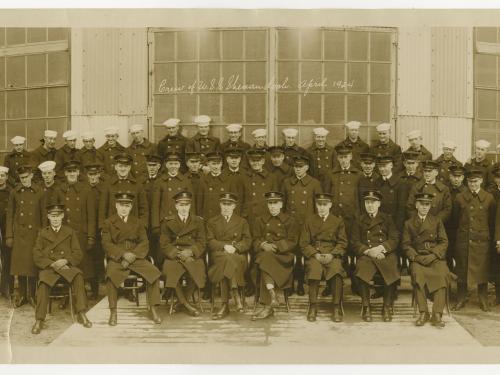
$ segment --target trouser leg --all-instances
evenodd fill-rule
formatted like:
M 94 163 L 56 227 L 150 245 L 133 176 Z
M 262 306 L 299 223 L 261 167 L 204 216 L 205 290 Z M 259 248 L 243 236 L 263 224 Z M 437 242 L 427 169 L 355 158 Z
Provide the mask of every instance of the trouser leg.
M 148 297 L 149 305 L 152 306 L 156 306 L 160 304 L 160 295 L 159 278 L 152 283 L 147 283 L 146 290 L 147 295 Z
M 196 285 L 193 279 L 188 275 L 186 279 L 186 286 L 184 290 L 185 297 L 189 302 L 190 298 L 191 300 L 194 293 L 196 286 Z
M 118 290 L 114 284 L 108 279 L 106 282 L 106 286 L 109 304 L 109 308 L 111 309 L 115 309 L 117 308 L 118 294 Z
M 341 301 L 343 292 L 343 281 L 340 275 L 335 275 L 330 281 L 330 283 L 333 295 L 332 296 L 332 300 L 334 305 L 339 305 Z
M 467 296 L 467 284 L 462 282 L 458 282 L 460 283 L 457 283 L 457 297 L 458 301 L 465 300 Z
M 369 284 L 358 278 L 358 283 L 362 301 L 362 306 L 367 307 L 370 305 L 370 288 Z
M 438 313 L 442 314 L 443 313 L 446 301 L 446 288 L 440 288 L 433 293 L 433 303 L 432 312 L 434 313 Z
M 397 282 L 394 283 L 389 285 L 384 285 L 383 302 L 384 306 L 392 306 L 392 305 L 394 294 L 396 287 Z
M 28 298 L 28 284 L 27 277 L 25 276 L 17 276 L 18 280 L 18 294 L 20 298 Z
M 313 304 L 317 303 L 318 292 L 319 288 L 319 281 L 317 280 L 310 280 L 308 281 L 309 289 L 309 301 L 312 305 Z
M 478 296 L 485 298 L 487 298 L 487 283 L 481 283 L 483 284 L 478 284 Z
M 75 308 L 77 313 L 86 311 L 88 306 L 87 303 L 87 297 L 85 289 L 85 285 L 83 277 L 81 274 L 77 274 L 74 278 L 72 284 L 72 288 L 75 295 Z
M 180 303 L 184 305 L 188 304 L 188 302 L 185 295 L 185 292 L 182 287 L 182 281 L 179 281 L 177 284 L 175 289 L 177 297 Z
M 46 316 L 50 295 L 51 287 L 45 283 L 41 282 L 38 287 L 37 292 L 36 307 L 35 312 L 35 316 L 37 320 L 44 320 Z
M 229 289 L 228 280 L 225 278 L 223 278 L 220 283 L 221 301 L 223 303 L 227 303 L 229 299 Z
M 415 286 L 415 297 L 418 308 L 420 313 L 423 313 L 428 312 L 428 308 L 426 295 L 425 290 L 423 290 L 420 286 L 416 285 Z
M 271 297 L 269 291 L 267 287 L 267 283 L 272 280 L 268 274 L 264 272 L 261 272 L 260 283 L 259 287 L 260 289 L 259 302 L 262 304 L 266 305 L 270 305 L 271 303 Z

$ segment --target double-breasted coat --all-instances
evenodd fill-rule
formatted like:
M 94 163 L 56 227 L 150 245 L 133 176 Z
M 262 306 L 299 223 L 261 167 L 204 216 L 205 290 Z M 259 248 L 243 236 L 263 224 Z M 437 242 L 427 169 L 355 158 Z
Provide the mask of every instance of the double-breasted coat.
M 375 187 L 375 182 L 379 177 L 378 172 L 377 174 L 374 170 L 370 176 L 369 176 L 362 172 L 360 174 L 358 184 L 358 192 L 361 211 L 364 207 L 363 193 L 368 190 L 370 189 L 374 189 Z
M 448 239 L 448 246 L 447 257 L 454 257 L 454 252 L 455 248 L 458 225 L 457 218 L 452 215 L 451 214 L 448 220 L 445 224 L 444 223 Z M 456 197 L 460 192 L 461 193 L 467 190 L 467 187 L 462 184 L 457 188 L 449 185 L 450 193 L 452 200 L 452 207 L 455 203 Z
M 77 148 L 71 148 L 66 144 L 58 149 L 55 153 L 55 157 L 54 161 L 57 163 L 55 168 L 58 178 L 64 179 L 64 165 L 66 162 L 75 160 L 79 161 L 80 154 Z
M 406 206 L 406 219 L 410 218 L 412 215 L 416 213 L 416 209 L 415 202 L 416 202 L 415 195 L 418 193 L 427 193 L 434 194 L 434 198 L 432 199 L 431 206 L 429 213 L 437 217 L 444 223 L 448 222 L 452 209 L 452 201 L 449 188 L 438 180 L 433 184 L 428 184 L 423 179 L 413 185 L 413 186 L 410 190 Z
M 81 172 L 85 171 L 85 166 L 90 165 L 94 165 L 96 164 L 104 166 L 104 162 L 105 156 L 99 150 L 94 147 L 90 149 L 83 147 L 77 151 L 78 153 L 78 159 L 81 163 Z
M 417 150 L 411 147 L 408 148 L 405 152 L 411 151 L 409 152 L 414 152 L 418 153 L 417 159 L 420 163 L 421 162 L 428 160 L 432 160 L 433 159 L 432 154 L 425 146 L 421 145 L 419 149 Z
M 316 209 L 314 195 L 323 192 L 319 180 L 311 176 L 306 175 L 299 180 L 295 175 L 285 179 L 282 186 L 282 191 L 284 195 L 284 206 L 285 210 L 288 214 L 293 215 L 300 225 L 303 224 L 306 216 L 314 214 Z
M 112 148 L 106 141 L 102 146 L 98 148 L 99 153 L 103 156 L 102 161 L 103 159 L 103 167 L 104 171 L 108 176 L 112 176 L 116 174 L 115 169 L 115 159 L 114 161 L 115 156 L 121 153 L 125 152 L 125 147 L 117 142 Z
M 164 160 L 168 153 L 175 153 L 179 155 L 181 164 L 180 168 L 181 172 L 186 172 L 185 160 L 186 146 L 188 142 L 188 138 L 187 138 L 179 132 L 175 136 L 167 135 L 162 139 L 158 143 L 157 148 L 157 152 L 160 157 Z
M 33 260 L 33 255 L 32 250 L 37 237 L 38 231 L 46 221 L 45 208 L 43 205 L 43 192 L 39 185 L 33 184 L 29 187 L 25 187 L 20 184 L 11 190 L 7 207 L 6 222 L 6 239 L 13 239 L 13 245 L 11 255 L 11 267 L 10 271 L 11 275 L 28 276 L 36 276 L 36 269 Z
M 331 171 L 334 165 L 334 151 L 333 147 L 327 144 L 323 147 L 318 147 L 315 142 L 306 150 L 312 157 L 311 162 L 315 164 L 313 169 L 315 173 L 314 177 L 321 179 L 321 175 L 322 176 Z
M 131 270 L 142 276 L 150 284 L 156 281 L 161 275 L 160 271 L 151 263 L 145 259 L 149 251 L 149 244 L 145 228 L 143 222 L 130 214 L 125 222 L 116 214 L 115 214 L 104 221 L 101 234 L 103 248 L 108 259 L 106 273 L 106 278 L 110 279 L 114 286 L 118 287 L 123 283 L 130 273 Z M 136 255 L 136 260 L 125 269 L 121 266 L 122 257 L 126 252 L 130 252 Z
M 62 225 L 57 233 L 49 226 L 43 228 L 39 232 L 33 248 L 33 256 L 34 262 L 39 270 L 39 283 L 45 283 L 52 288 L 61 277 L 71 283 L 76 275 L 82 273 L 79 267 L 83 254 L 80 248 L 78 237 L 75 231 L 68 226 Z M 59 259 L 66 259 L 68 268 L 56 270 L 49 266 Z
M 221 193 L 232 192 L 232 188 L 229 177 L 222 173 L 216 177 L 210 173 L 201 177 L 199 185 L 198 195 L 195 202 L 196 206 L 196 212 L 201 216 L 207 220 L 219 214 L 220 212 L 220 205 L 219 198 Z
M 185 224 L 182 222 L 177 214 L 172 216 L 168 216 L 162 220 L 161 224 L 160 241 L 160 246 L 165 259 L 163 265 L 163 274 L 166 275 L 166 282 L 165 286 L 168 288 L 175 288 L 183 275 L 187 272 L 199 288 L 203 288 L 206 281 L 205 263 L 203 258 L 206 248 L 206 235 L 204 218 L 190 214 Z M 183 250 L 191 250 L 193 254 L 192 261 L 183 261 L 178 257 L 178 253 Z
M 234 278 L 238 286 L 244 286 L 245 282 L 244 273 L 248 265 L 247 258 L 247 254 L 251 246 L 252 242 L 249 225 L 245 219 L 233 213 L 228 223 L 222 215 L 215 216 L 207 221 L 207 245 L 210 257 L 208 276 L 209 280 L 213 283 L 218 283 L 224 278 L 230 279 Z M 224 251 L 224 245 L 233 245 L 236 249 L 236 253 L 230 254 Z
M 4 161 L 3 165 L 9 169 L 8 175 L 9 177 L 9 182 L 13 187 L 18 181 L 18 176 L 17 169 L 22 165 L 30 165 L 31 155 L 28 151 L 24 150 L 19 153 L 13 150 L 11 152 L 5 155 Z
M 326 281 L 337 275 L 344 277 L 347 275 L 342 265 L 348 243 L 344 221 L 341 217 L 329 214 L 325 221 L 320 216 L 315 214 L 307 217 L 302 229 L 299 242 L 300 249 L 306 258 L 306 279 L 311 280 L 321 280 L 323 276 Z M 323 254 L 329 254 L 333 255 L 332 261 L 326 265 L 322 264 L 314 257 L 316 253 Z
M 242 216 L 246 218 L 251 225 L 253 225 L 254 220 L 258 217 L 268 212 L 267 202 L 264 195 L 269 191 L 276 191 L 278 188 L 278 183 L 275 176 L 266 170 L 265 169 L 261 172 L 257 172 L 252 170 L 247 171 L 243 178 L 242 209 Z
M 132 142 L 127 148 L 127 152 L 132 156 L 133 160 L 131 171 L 132 175 L 137 179 L 145 179 L 148 175 L 146 160 L 146 156 L 152 154 L 156 153 L 156 144 L 155 144 L 147 139 L 144 139 L 142 143 Z
M 251 145 L 245 142 L 240 139 L 236 142 L 234 142 L 228 139 L 228 140 L 224 142 L 219 145 L 219 151 L 224 155 L 225 155 L 226 151 L 229 149 L 235 148 L 243 150 L 242 158 L 241 159 L 240 167 L 246 169 L 249 167 L 248 160 L 246 155 L 246 151 L 251 148 Z M 223 163 L 225 168 L 227 168 L 227 164 L 225 156 L 224 157 L 224 159 Z
M 430 293 L 448 286 L 451 277 L 446 260 L 446 254 L 448 243 L 444 226 L 441 220 L 429 213 L 423 222 L 417 214 L 405 222 L 402 240 L 402 246 L 407 258 L 411 261 L 410 266 L 410 271 L 412 278 L 412 283 L 417 285 L 424 291 L 426 286 Z M 417 257 L 426 255 L 434 255 L 436 259 L 427 265 L 420 264 Z
M 282 186 L 285 179 L 292 176 L 294 172 L 292 167 L 288 164 L 283 162 L 280 166 L 276 166 L 272 165 L 269 168 L 270 173 L 275 176 L 278 183 L 279 189 L 282 190 Z
M 353 250 L 356 256 L 356 266 L 355 275 L 366 283 L 370 282 L 378 271 L 381 275 L 386 285 L 390 285 L 400 279 L 400 273 L 398 267 L 398 259 L 396 251 L 399 245 L 400 235 L 392 218 L 387 214 L 379 211 L 373 219 L 365 212 L 354 221 L 352 231 L 351 240 Z M 383 246 L 386 252 L 384 259 L 374 259 L 363 253 L 368 249 L 379 245 Z
M 400 146 L 390 139 L 389 142 L 384 144 L 377 140 L 371 146 L 369 151 L 378 157 L 387 156 L 392 156 L 394 160 L 393 167 L 393 173 L 397 173 L 403 169 L 402 158 L 402 151 Z
M 205 156 L 209 153 L 219 151 L 220 144 L 220 140 L 216 137 L 209 135 L 205 137 L 197 133 L 193 137 L 188 140 L 186 144 L 186 152 L 193 152 L 200 153 L 203 163 L 205 160 Z
M 379 190 L 382 196 L 380 211 L 389 215 L 393 218 L 396 225 L 401 232 L 405 217 L 405 208 L 406 202 L 403 198 L 404 191 L 404 187 L 399 176 L 394 173 L 387 179 L 381 176 L 376 179 L 374 183 L 374 187 Z
M 333 156 L 333 160 L 334 166 L 340 166 L 337 158 L 337 154 L 335 148 L 342 146 L 351 147 L 352 151 L 352 162 L 356 167 L 360 168 L 360 157 L 361 153 L 367 153 L 369 150 L 369 145 L 358 137 L 356 141 L 352 141 L 348 136 L 347 138 L 337 144 L 334 149 Z
M 435 160 L 439 165 L 439 169 L 438 180 L 445 184 L 448 184 L 449 178 L 449 167 L 453 165 L 463 166 L 461 165 L 464 165 L 453 156 L 449 159 L 445 159 L 444 155 L 442 154 Z
M 457 225 L 456 244 L 454 254 L 454 258 L 456 262 L 456 266 L 454 270 L 460 282 L 466 282 L 470 286 L 488 282 L 490 261 L 490 251 L 495 234 L 496 203 L 492 195 L 481 188 L 476 196 L 469 189 L 457 195 L 454 203 L 452 216 L 456 221 Z
M 253 247 L 255 254 L 255 262 L 262 271 L 270 275 L 279 288 L 285 289 L 292 286 L 292 277 L 294 257 L 294 252 L 298 244 L 300 229 L 295 218 L 291 215 L 281 212 L 277 216 L 273 216 L 269 212 L 258 217 L 252 227 L 253 241 Z M 261 246 L 264 241 L 276 245 L 277 249 L 277 253 L 264 251 Z
M 202 172 L 195 173 L 190 171 L 187 171 L 184 176 L 190 181 L 192 188 L 193 196 L 196 200 L 198 196 L 199 198 L 199 187 L 202 175 Z M 198 206 L 195 204 L 194 206 L 195 214 L 199 215 L 201 214 L 197 212 Z

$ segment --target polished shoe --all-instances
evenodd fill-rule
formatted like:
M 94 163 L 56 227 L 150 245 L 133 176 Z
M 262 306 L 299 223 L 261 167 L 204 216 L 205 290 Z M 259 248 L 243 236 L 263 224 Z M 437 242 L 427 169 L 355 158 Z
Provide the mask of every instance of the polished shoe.
M 424 326 L 426 322 L 428 322 L 430 318 L 430 316 L 428 312 L 421 312 L 418 319 L 415 321 L 415 325 L 418 327 Z
M 478 299 L 480 309 L 486 312 L 487 312 L 491 311 L 488 300 L 488 298 L 484 296 L 485 297 L 479 297 L 479 301 Z
M 323 291 L 322 291 L 321 295 L 324 297 L 330 296 L 332 294 L 332 290 L 330 285 L 329 282 Z
M 382 309 L 382 320 L 385 322 L 390 322 L 392 321 L 392 317 L 391 310 L 389 306 L 384 306 Z
M 212 315 L 212 319 L 215 320 L 219 320 L 224 318 L 228 315 L 230 311 L 227 302 L 223 302 L 225 303 L 222 303 L 221 308 L 217 312 Z
M 111 326 L 116 326 L 117 324 L 117 310 L 115 309 L 110 309 L 110 315 L 108 323 Z
M 265 319 L 274 315 L 274 310 L 271 306 L 267 305 L 265 305 L 263 309 L 258 313 L 260 314 L 255 315 L 255 319 L 253 320 L 260 320 Z
M 432 316 L 431 321 L 431 325 L 440 328 L 444 328 L 445 324 L 442 320 L 442 314 L 438 313 L 433 313 Z
M 237 288 L 233 288 L 232 291 L 232 297 L 235 304 L 236 311 L 239 312 L 243 312 L 244 310 L 244 309 L 241 298 L 239 292 Z
M 85 328 L 90 328 L 92 327 L 92 323 L 89 320 L 84 312 L 80 312 L 79 314 L 78 312 L 77 319 L 78 323 L 82 324 Z
M 203 300 L 210 300 L 211 298 L 211 292 L 209 287 L 205 287 L 203 290 L 202 297 Z
M 36 320 L 36 321 L 32 328 L 31 333 L 34 334 L 39 334 L 41 331 L 43 327 L 43 321 L 41 320 Z
M 303 283 L 299 283 L 297 287 L 297 291 L 296 291 L 298 296 L 304 296 L 305 294 L 304 286 Z
M 274 288 L 270 288 L 272 289 L 268 289 L 271 299 L 271 306 L 276 307 L 280 306 L 279 305 L 279 301 L 278 301 L 276 293 Z
M 265 305 L 260 305 L 252 315 L 251 318 L 252 321 L 258 320 L 257 317 L 258 316 L 262 313 L 265 308 Z
M 161 324 L 162 322 L 162 320 L 159 315 L 157 310 L 156 306 L 150 306 L 151 318 L 152 321 L 156 324 Z
M 14 304 L 15 307 L 18 308 L 28 303 L 28 299 L 26 297 L 22 297 L 17 299 L 16 300 Z
M 375 299 L 382 298 L 383 296 L 383 288 L 376 287 L 374 292 L 370 297 L 370 299 Z
M 333 322 L 342 322 L 343 319 L 341 311 L 339 307 L 340 306 L 334 305 L 333 308 L 332 312 L 331 319 Z
M 247 284 L 247 285 L 244 292 L 246 297 L 250 297 L 254 295 L 255 293 L 255 289 L 253 285 L 249 284 Z
M 316 304 L 312 304 L 309 309 L 307 316 L 307 321 L 311 322 L 315 322 L 316 321 L 317 313 L 317 306 Z
M 185 303 L 184 306 L 188 314 L 194 317 L 196 317 L 200 315 L 200 314 L 199 310 L 195 308 L 195 307 L 188 303 Z
M 373 318 L 372 320 L 371 310 L 369 306 L 363 306 L 362 309 L 362 319 L 367 322 L 372 322 Z
M 465 299 L 461 299 L 457 301 L 457 302 L 452 308 L 453 311 L 457 311 L 465 307 L 467 303 L 467 300 Z

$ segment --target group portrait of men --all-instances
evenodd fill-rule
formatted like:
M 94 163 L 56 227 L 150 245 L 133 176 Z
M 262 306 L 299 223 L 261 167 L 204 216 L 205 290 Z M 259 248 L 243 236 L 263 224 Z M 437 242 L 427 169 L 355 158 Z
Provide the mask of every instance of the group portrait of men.
M 453 156 L 457 146 L 449 140 L 442 143 L 442 154 L 435 158 L 424 146 L 421 134 L 417 129 L 407 134 L 410 147 L 404 151 L 390 138 L 391 124 L 384 123 L 377 125 L 378 138 L 370 146 L 359 137 L 360 122 L 352 121 L 346 124 L 346 139 L 333 146 L 327 143 L 328 129 L 312 128 L 314 142 L 307 149 L 298 144 L 298 129 L 283 129 L 284 144 L 269 146 L 266 129 L 253 130 L 254 144 L 242 141 L 242 124 L 227 124 L 227 142 L 210 135 L 210 116 L 196 116 L 197 133 L 190 139 L 181 134 L 180 119 L 165 120 L 167 135 L 156 144 L 146 138 L 143 125 L 132 125 L 129 130 L 132 141 L 127 148 L 118 142 L 118 128 L 105 128 L 106 142 L 97 149 L 93 132 L 81 133 L 83 148 L 76 148 L 78 134 L 70 129 L 63 134 L 65 145 L 56 150 L 57 131 L 46 130 L 40 147 L 30 152 L 26 150 L 26 139 L 19 135 L 11 139 L 13 146 L 0 168 L 2 295 L 11 300 L 16 308 L 29 303 L 35 307 L 34 335 L 42 332 L 52 289 L 59 281 L 69 285 L 74 296 L 77 321 L 88 329 L 93 326 L 87 317 L 88 297 L 97 300 L 105 289 L 110 306 L 109 325 L 118 325 L 118 297 L 130 274 L 143 278 L 151 321 L 159 325 L 162 321 L 158 309 L 163 296 L 176 299 L 175 309 L 196 317 L 202 313 L 193 296 L 219 302 L 210 314 L 213 320 L 223 319 L 231 312 L 230 300 L 236 312 L 244 311 L 245 298 L 254 295 L 257 306 L 250 319 L 261 320 L 272 316 L 279 303 L 278 293 L 305 295 L 307 290 L 309 302 L 307 321 L 314 322 L 317 318 L 320 283 L 326 281 L 322 296 L 331 296 L 331 318 L 334 323 L 343 321 L 344 278 L 350 277 L 353 291 L 360 296 L 363 321 L 372 322 L 371 287 L 383 299 L 382 320 L 390 323 L 402 271 L 410 274 L 419 315 L 415 326 L 429 323 L 437 327 L 445 327 L 442 317 L 452 280 L 457 279 L 457 297 L 452 309 L 459 310 L 467 304 L 471 287 L 477 288 L 480 309 L 490 311 L 487 293 L 488 281 L 495 285 L 496 303 L 500 303 L 500 204 L 500 165 L 488 156 L 489 142 L 478 139 L 473 156 L 463 165 Z M 430 297 L 433 302 L 431 313 L 426 303 Z

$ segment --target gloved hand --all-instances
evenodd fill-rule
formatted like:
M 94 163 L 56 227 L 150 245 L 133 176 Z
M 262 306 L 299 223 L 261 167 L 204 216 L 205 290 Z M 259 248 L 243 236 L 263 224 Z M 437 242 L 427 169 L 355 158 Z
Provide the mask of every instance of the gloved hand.
M 186 257 L 184 261 L 185 262 L 187 263 L 195 261 L 194 260 L 194 258 L 190 256 L 188 257 Z
M 227 244 L 225 245 L 224 246 L 224 251 L 230 254 L 232 254 L 236 252 L 236 248 L 233 245 Z
M 69 262 L 65 259 L 60 259 L 54 262 L 50 265 L 54 270 L 58 270 L 67 264 Z
M 261 247 L 264 251 L 269 252 L 275 252 L 276 247 L 274 246 L 276 245 L 267 242 L 263 242 L 261 245 Z
M 133 263 L 136 259 L 136 255 L 135 254 L 130 252 L 127 252 L 123 254 L 123 259 L 126 260 L 129 264 Z
M 11 248 L 13 247 L 13 239 L 11 238 L 7 238 L 6 241 L 6 247 Z
M 128 269 L 129 265 L 129 264 L 124 258 L 121 262 L 121 264 L 122 268 L 127 269 Z
M 183 249 L 185 250 L 181 250 L 180 253 L 185 258 L 189 257 L 193 257 L 194 255 L 192 250 L 188 249 Z
M 314 255 L 315 259 L 322 264 L 326 264 L 326 261 L 324 255 L 325 254 L 317 253 L 315 254 Z

